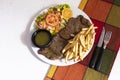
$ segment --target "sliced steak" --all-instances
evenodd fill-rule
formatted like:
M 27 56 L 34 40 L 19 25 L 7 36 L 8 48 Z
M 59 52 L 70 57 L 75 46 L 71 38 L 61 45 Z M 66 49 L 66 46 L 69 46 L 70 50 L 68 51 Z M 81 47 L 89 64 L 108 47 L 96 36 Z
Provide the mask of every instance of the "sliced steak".
M 71 36 L 69 35 L 71 34 L 69 29 L 66 28 L 62 29 L 59 33 L 60 37 L 62 37 L 64 39 L 70 39 Z
M 66 26 L 66 30 L 67 29 L 71 32 L 69 33 L 74 33 L 75 31 L 75 27 L 74 29 L 75 23 L 75 18 L 70 18 Z
M 56 54 L 61 54 L 62 49 L 63 49 L 68 42 L 64 39 L 59 36 L 59 34 L 58 34 L 53 38 L 52 43 L 50 46 L 50 48 L 54 51 L 55 51 Z
M 75 20 L 74 27 L 74 33 L 72 34 L 76 34 L 81 31 L 81 28 L 84 27 L 80 21 L 76 18 Z
M 81 15 L 80 14 L 77 18 L 79 19 L 82 24 L 83 25 L 87 27 L 89 27 L 91 24 L 89 20 L 85 18 Z
M 50 59 L 59 59 L 63 57 L 62 50 L 68 42 L 64 39 L 59 36 L 59 34 L 58 34 L 54 36 L 51 44 L 49 47 L 38 51 L 38 53 L 43 55 Z
M 43 55 L 49 59 L 54 60 L 55 59 L 59 59 L 63 57 L 63 55 L 61 54 L 57 54 L 49 47 L 41 50 L 38 50 L 38 53 Z
M 81 28 L 90 26 L 92 24 L 88 21 L 90 20 L 88 20 L 81 15 L 80 15 L 76 18 L 70 18 L 66 26 L 66 28 L 62 29 L 59 33 L 62 38 L 67 40 L 71 38 L 71 34 L 77 34 L 81 29 Z

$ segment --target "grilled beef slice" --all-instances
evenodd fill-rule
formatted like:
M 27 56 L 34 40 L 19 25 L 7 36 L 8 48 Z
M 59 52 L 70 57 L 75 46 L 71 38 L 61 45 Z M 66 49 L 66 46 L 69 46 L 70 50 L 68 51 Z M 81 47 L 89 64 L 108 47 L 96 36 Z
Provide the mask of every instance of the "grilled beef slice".
M 62 29 L 53 37 L 51 45 L 49 47 L 38 51 L 38 53 L 43 55 L 50 59 L 59 59 L 63 57 L 63 54 L 61 52 L 62 50 L 68 42 L 69 39 L 74 38 L 70 35 L 73 34 L 74 34 L 74 35 L 78 33 L 81 29 L 81 28 L 90 26 L 92 24 L 88 21 L 90 20 L 88 20 L 81 15 L 80 15 L 76 18 L 70 18 L 65 28 Z
M 43 55 L 50 59 L 58 59 L 59 57 L 59 59 L 63 57 L 63 54 L 61 52 L 62 50 L 68 42 L 64 39 L 59 36 L 59 34 L 57 34 L 53 37 L 51 45 L 49 47 L 38 51 L 38 53 Z
M 50 47 L 40 50 L 38 50 L 38 53 L 43 55 L 49 59 L 54 60 L 55 59 L 59 59 L 63 57 L 63 55 L 61 54 L 56 54 L 55 50 L 54 52 Z
M 62 49 L 63 49 L 68 42 L 69 41 L 67 41 L 59 36 L 59 34 L 58 34 L 53 38 L 52 43 L 50 46 L 50 48 L 54 51 L 55 51 L 56 54 L 61 54 Z
M 81 15 L 80 15 L 77 17 L 84 26 L 89 27 L 91 24 L 89 20 L 85 18 Z
M 71 38 L 71 34 L 76 34 L 82 29 L 80 28 L 87 27 L 88 27 L 92 24 L 88 21 L 90 20 L 88 20 L 81 15 L 80 15 L 76 18 L 70 18 L 65 28 L 60 31 L 59 33 L 62 38 L 68 40 Z

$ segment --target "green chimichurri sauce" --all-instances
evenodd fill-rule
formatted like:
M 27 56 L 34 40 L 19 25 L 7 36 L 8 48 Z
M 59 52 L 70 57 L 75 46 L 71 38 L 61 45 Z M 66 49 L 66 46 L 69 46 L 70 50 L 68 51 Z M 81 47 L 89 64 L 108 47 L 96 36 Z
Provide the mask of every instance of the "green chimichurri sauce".
M 40 32 L 36 35 L 35 40 L 35 41 L 38 46 L 43 46 L 47 44 L 49 42 L 50 38 L 48 34 L 49 33 L 44 32 Z

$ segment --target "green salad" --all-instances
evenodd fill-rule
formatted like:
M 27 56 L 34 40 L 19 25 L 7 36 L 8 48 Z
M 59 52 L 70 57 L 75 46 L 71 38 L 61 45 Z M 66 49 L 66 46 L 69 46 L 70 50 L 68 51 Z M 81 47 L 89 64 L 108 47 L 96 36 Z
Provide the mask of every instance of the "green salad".
M 48 8 L 47 11 L 43 11 L 43 13 L 38 15 L 35 21 L 36 27 L 36 29 L 45 29 L 49 31 L 50 31 L 51 34 L 54 35 L 58 32 L 63 28 L 67 25 L 66 24 L 68 21 L 72 16 L 72 14 L 73 14 L 71 9 L 69 5 L 67 4 L 60 4 L 58 5 L 57 5 L 53 7 Z

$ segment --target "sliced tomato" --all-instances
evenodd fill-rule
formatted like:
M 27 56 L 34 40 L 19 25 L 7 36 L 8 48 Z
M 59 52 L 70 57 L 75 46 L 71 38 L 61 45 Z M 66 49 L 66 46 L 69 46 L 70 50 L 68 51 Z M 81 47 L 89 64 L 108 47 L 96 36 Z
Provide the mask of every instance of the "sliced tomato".
M 46 18 L 46 23 L 51 26 L 55 26 L 59 24 L 59 20 L 58 16 L 54 15 L 56 14 L 51 13 L 47 15 Z

